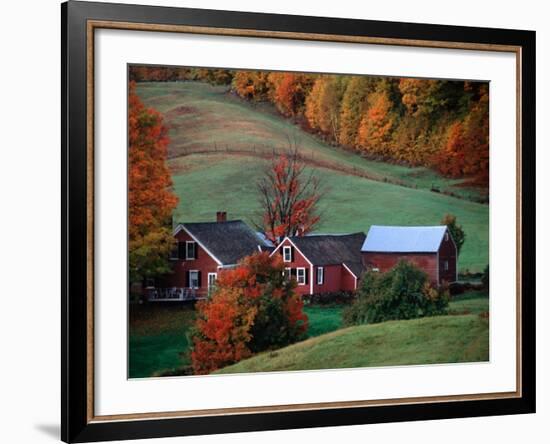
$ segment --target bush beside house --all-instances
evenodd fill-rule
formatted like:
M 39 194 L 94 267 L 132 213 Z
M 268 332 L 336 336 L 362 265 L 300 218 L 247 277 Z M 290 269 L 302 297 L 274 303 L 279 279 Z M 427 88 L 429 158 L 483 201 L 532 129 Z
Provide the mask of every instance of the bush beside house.
M 370 271 L 364 274 L 356 301 L 343 312 L 343 320 L 345 325 L 353 325 L 377 323 L 391 320 L 410 319 L 441 314 L 445 314 L 448 306 L 449 298 L 448 289 L 444 286 L 437 288 L 430 284 L 427 274 L 415 266 L 405 261 L 400 261 L 395 268 L 385 273 L 374 272 Z
M 261 351 L 282 347 L 305 338 L 308 324 L 307 316 L 303 313 L 303 302 L 295 291 L 296 282 L 283 277 L 284 266 L 280 256 L 271 257 L 265 252 L 245 257 L 237 268 L 225 270 L 219 274 L 215 290 L 210 298 L 197 304 L 197 320 L 192 334 L 193 348 L 191 355 L 193 369 L 195 374 L 207 374 L 219 368 L 232 364 Z

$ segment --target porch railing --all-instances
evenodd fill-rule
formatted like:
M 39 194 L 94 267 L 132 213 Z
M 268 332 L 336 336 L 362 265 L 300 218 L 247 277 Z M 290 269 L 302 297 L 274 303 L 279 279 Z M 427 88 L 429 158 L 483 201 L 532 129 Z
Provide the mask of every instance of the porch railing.
M 188 288 L 175 287 L 167 288 L 163 288 L 147 287 L 146 290 L 146 294 L 147 300 L 152 302 L 173 301 L 193 301 L 206 298 L 202 296 L 197 293 L 196 289 Z

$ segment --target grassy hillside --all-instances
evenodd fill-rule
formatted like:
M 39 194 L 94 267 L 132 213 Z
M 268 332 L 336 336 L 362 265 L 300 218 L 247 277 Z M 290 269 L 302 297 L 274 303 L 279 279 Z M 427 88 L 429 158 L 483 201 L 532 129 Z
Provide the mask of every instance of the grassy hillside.
M 187 334 L 195 319 L 195 310 L 190 306 L 149 304 L 145 305 L 131 304 L 129 311 L 129 378 L 140 378 L 169 373 L 178 374 L 183 374 L 190 363 L 188 351 L 190 347 Z M 303 308 L 309 319 L 308 338 L 314 338 L 342 328 L 342 314 L 343 306 L 318 306 L 312 305 Z M 454 298 L 450 304 L 449 313 L 459 315 L 469 314 L 476 315 L 489 310 L 489 299 L 487 295 L 476 292 L 470 292 Z M 488 330 L 482 328 L 480 334 L 488 336 Z M 456 319 L 449 315 L 448 319 Z
M 412 168 L 367 160 L 357 155 L 331 147 L 299 129 L 278 115 L 268 105 L 252 105 L 226 93 L 224 88 L 195 82 L 178 83 L 138 83 L 137 92 L 147 105 L 155 108 L 163 113 L 170 127 L 170 162 L 176 191 L 181 200 L 176 215 L 178 221 L 211 221 L 216 210 L 227 210 L 230 218 L 241 218 L 252 224 L 258 209 L 254 185 L 267 161 L 265 157 L 275 150 L 288 146 L 288 137 L 298 140 L 302 154 L 323 179 L 327 192 L 322 205 L 322 222 L 318 231 L 335 232 L 367 231 L 372 224 L 414 225 L 438 224 L 444 213 L 453 212 L 464 227 L 467 237 L 459 263 L 461 270 L 481 271 L 488 261 L 488 206 L 428 191 L 432 185 L 466 195 L 471 191 L 457 186 L 458 182 L 446 179 L 425 168 Z M 405 183 L 409 187 L 397 186 L 394 182 Z
M 274 352 L 267 352 L 219 370 L 215 373 L 225 374 L 236 373 L 301 370 L 305 369 L 348 368 L 400 365 L 409 365 L 487 361 L 489 357 L 489 344 L 488 321 L 476 315 L 463 315 L 426 318 L 407 321 L 394 321 L 371 325 L 357 326 L 339 330 L 301 342 Z
M 186 352 L 190 345 L 187 338 L 187 333 L 195 321 L 195 310 L 191 307 L 184 307 L 176 305 L 143 305 L 131 304 L 129 311 L 129 378 L 136 378 L 149 377 L 162 372 L 189 365 L 190 361 Z

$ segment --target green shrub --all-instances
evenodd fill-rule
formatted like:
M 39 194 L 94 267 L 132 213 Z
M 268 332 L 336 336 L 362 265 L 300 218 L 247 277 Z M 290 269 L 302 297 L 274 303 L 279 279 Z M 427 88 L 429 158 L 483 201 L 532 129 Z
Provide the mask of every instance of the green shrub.
M 289 316 L 283 299 L 274 297 L 269 293 L 261 296 L 257 301 L 258 311 L 250 331 L 252 338 L 248 345 L 252 353 L 256 353 L 267 350 L 280 348 L 306 338 L 306 333 L 301 324 L 297 325 Z
M 318 293 L 315 294 L 302 296 L 305 305 L 310 305 L 332 306 L 339 305 L 350 304 L 355 300 L 356 296 L 354 291 L 338 291 L 334 292 Z
M 445 314 L 448 306 L 449 294 L 446 286 L 436 288 L 431 285 L 426 274 L 415 266 L 405 261 L 400 261 L 394 268 L 386 273 L 381 273 L 369 271 L 364 275 L 357 299 L 351 306 L 344 310 L 343 321 L 345 325 L 371 324 L 390 320 L 409 319 L 434 315 Z

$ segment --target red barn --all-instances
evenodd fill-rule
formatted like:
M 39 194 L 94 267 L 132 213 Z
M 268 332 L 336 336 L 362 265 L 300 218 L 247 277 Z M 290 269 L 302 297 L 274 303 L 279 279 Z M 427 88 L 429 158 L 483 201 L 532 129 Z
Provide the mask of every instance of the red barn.
M 457 250 L 455 242 L 446 226 L 428 226 L 414 227 L 392 226 L 371 226 L 367 236 L 361 249 L 363 264 L 367 269 L 383 272 L 390 270 L 401 260 L 408 261 L 425 271 L 433 283 L 439 285 L 444 281 L 449 283 L 457 281 Z
M 217 212 L 217 222 L 179 223 L 173 232 L 177 242 L 177 247 L 173 252 L 171 257 L 173 273 L 167 275 L 155 282 L 148 282 L 149 299 L 157 301 L 172 301 L 194 299 L 206 297 L 215 284 L 218 273 L 221 269 L 234 267 L 241 259 L 255 252 L 270 249 L 271 244 L 242 221 L 238 220 L 226 221 L 226 212 Z
M 361 260 L 361 247 L 365 239 L 365 233 L 356 233 L 339 235 L 315 234 L 297 237 L 286 237 L 271 254 L 281 254 L 285 265 L 285 270 L 288 275 L 294 277 L 297 282 L 297 292 L 302 295 L 356 290 L 361 275 L 364 270 Z

